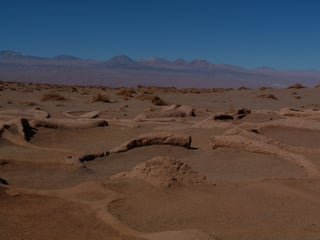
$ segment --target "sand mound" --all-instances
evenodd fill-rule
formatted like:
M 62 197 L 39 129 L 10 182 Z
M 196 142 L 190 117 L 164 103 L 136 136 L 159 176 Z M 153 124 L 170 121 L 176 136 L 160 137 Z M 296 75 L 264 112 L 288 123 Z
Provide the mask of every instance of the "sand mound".
M 12 120 L 0 123 L 0 136 L 4 138 L 9 134 L 10 135 L 18 137 L 19 140 L 23 139 L 27 141 L 29 141 L 36 133 L 36 129 L 32 128 L 29 123 L 27 119 L 21 118 L 23 119 L 12 119 Z
M 190 106 L 184 105 L 180 105 L 172 104 L 174 105 L 166 106 L 162 107 L 160 110 L 156 111 L 150 111 L 150 112 L 138 115 L 136 119 L 138 120 L 142 119 L 159 118 L 171 118 L 190 117 L 195 116 L 195 109 Z
M 138 96 L 137 95 L 137 99 L 142 100 L 140 101 L 145 101 L 147 100 L 154 104 L 155 105 L 161 106 L 165 106 L 168 104 L 165 101 L 158 96 L 155 95 L 145 94 L 144 93 L 142 94 Z
M 169 187 L 175 185 L 189 185 L 206 182 L 206 177 L 201 175 L 195 171 L 188 165 L 180 161 L 167 157 L 162 157 L 158 156 L 136 166 L 130 173 L 125 173 L 121 176 L 130 177 L 134 177 L 145 181 L 155 186 L 160 186 Z
M 155 133 L 151 134 L 147 134 L 141 135 L 126 142 L 119 146 L 114 149 L 110 150 L 110 153 L 113 153 L 124 152 L 134 148 L 139 147 L 153 145 L 170 145 L 179 146 L 187 148 L 191 148 L 191 140 L 192 142 L 191 136 L 182 136 L 169 133 Z
M 195 116 L 195 113 L 194 108 L 193 108 L 190 106 L 184 105 L 180 105 L 182 106 L 178 106 L 175 110 L 183 114 L 183 116 L 187 117 L 194 116 Z
M 24 135 L 23 130 L 23 128 L 20 119 L 11 119 L 13 120 L 5 121 L 1 121 L 0 124 L 0 135 L 2 136 L 5 131 L 8 130 L 15 134 L 23 136 Z

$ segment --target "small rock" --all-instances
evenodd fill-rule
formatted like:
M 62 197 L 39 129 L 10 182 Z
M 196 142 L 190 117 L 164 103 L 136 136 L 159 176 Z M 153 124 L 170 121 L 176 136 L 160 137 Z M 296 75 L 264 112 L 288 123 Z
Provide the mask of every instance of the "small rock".
M 2 159 L 0 159 L 0 165 L 4 165 L 8 164 L 8 160 Z
M 0 184 L 7 185 L 9 185 L 7 181 L 5 179 L 1 178 L 0 179 Z
M 232 120 L 235 118 L 233 116 L 225 114 L 220 114 L 222 115 L 218 115 L 214 116 L 214 120 Z

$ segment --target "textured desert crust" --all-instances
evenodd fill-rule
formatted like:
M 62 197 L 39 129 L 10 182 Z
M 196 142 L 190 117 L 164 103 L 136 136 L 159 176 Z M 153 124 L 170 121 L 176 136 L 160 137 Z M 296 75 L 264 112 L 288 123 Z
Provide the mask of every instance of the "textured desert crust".
M 193 170 L 189 165 L 182 162 L 178 160 L 168 157 L 158 156 L 138 165 L 134 167 L 132 171 L 117 174 L 114 178 L 119 177 L 121 178 L 126 177 L 137 178 L 142 180 L 150 184 L 155 186 L 159 186 L 168 187 L 176 185 L 191 185 L 195 184 L 206 183 L 206 177 Z
M 152 133 L 141 135 L 130 140 L 115 148 L 110 150 L 110 153 L 124 152 L 134 148 L 145 146 L 156 145 L 171 145 L 189 148 L 191 147 L 191 141 L 192 141 L 190 136 L 184 136 L 171 133 L 163 133 L 159 132 L 161 133 Z

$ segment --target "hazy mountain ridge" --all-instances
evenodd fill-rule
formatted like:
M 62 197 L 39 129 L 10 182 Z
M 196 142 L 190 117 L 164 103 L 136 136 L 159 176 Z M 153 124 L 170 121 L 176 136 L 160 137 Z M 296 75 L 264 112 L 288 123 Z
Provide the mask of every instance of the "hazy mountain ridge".
M 223 64 L 217 64 L 211 63 L 205 60 L 199 60 L 187 61 L 183 59 L 179 59 L 172 61 L 157 57 L 149 59 L 135 60 L 125 55 L 119 55 L 105 61 L 82 59 L 74 56 L 62 54 L 51 58 L 25 55 L 18 52 L 6 50 L 7 51 L 0 51 L 0 79 L 10 81 L 26 81 L 71 84 L 98 85 L 121 86 L 133 86 L 138 84 L 147 85 L 187 87 L 235 87 L 244 86 L 253 87 L 266 86 L 283 87 L 296 82 L 300 82 L 306 85 L 312 86 L 320 82 L 320 71 L 311 71 L 289 70 L 291 71 L 278 70 L 267 67 L 263 67 L 255 69 L 246 69 L 238 66 Z

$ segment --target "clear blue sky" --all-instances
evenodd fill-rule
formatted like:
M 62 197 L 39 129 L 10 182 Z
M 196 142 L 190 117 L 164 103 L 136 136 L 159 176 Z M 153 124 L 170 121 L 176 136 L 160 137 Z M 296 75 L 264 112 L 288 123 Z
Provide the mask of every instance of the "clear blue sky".
M 69 54 L 85 58 L 107 59 L 115 55 L 125 54 L 135 59 L 152 57 L 156 56 L 170 59 L 183 58 L 188 60 L 197 59 L 205 59 L 215 63 L 224 63 L 238 65 L 251 68 L 261 66 L 267 66 L 285 69 L 320 69 L 320 5 L 319 1 L 306 0 L 302 1 L 260 0 L 253 1 L 239 0 L 148 0 L 108 0 L 102 1 L 93 0 L 89 1 L 29 0 L 0 0 L 0 50 L 10 49 L 20 51 L 26 54 L 44 56 L 54 56 L 60 54 Z

